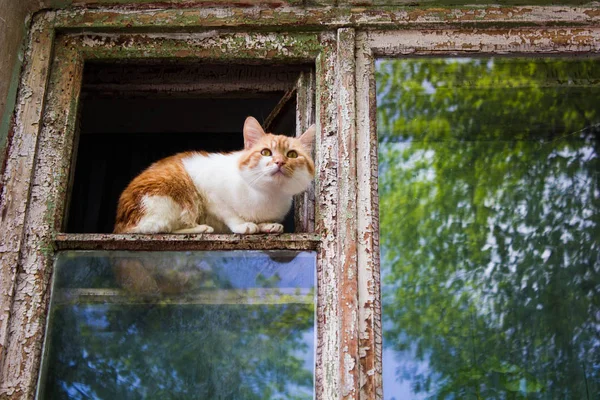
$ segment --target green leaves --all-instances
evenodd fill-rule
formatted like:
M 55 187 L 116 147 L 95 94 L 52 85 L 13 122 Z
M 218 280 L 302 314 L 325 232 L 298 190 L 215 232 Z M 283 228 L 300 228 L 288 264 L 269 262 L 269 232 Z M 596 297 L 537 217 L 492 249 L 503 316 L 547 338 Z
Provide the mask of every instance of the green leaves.
M 586 398 L 587 393 L 600 392 L 600 379 L 581 367 L 600 359 L 600 350 L 595 342 L 600 304 L 592 298 L 600 298 L 600 191 L 597 186 L 600 179 L 600 65 L 593 59 L 423 59 L 378 61 L 377 66 L 378 132 L 380 136 L 380 226 L 382 251 L 384 347 L 396 350 L 396 360 L 384 360 L 410 381 L 415 391 L 434 399 L 469 398 L 501 399 L 524 398 L 533 399 Z M 414 372 L 413 362 L 422 362 L 426 371 Z
M 53 399 L 113 398 L 122 399 L 241 399 L 253 400 L 313 399 L 313 390 L 314 282 L 314 256 L 306 253 L 286 252 L 161 252 L 110 253 L 98 252 L 59 253 L 56 273 L 40 398 Z M 167 288 L 170 292 L 127 292 L 114 273 L 126 265 L 134 265 Z
M 516 365 L 506 362 L 501 362 L 496 359 L 494 359 L 490 368 L 491 371 L 499 374 L 502 387 L 509 392 L 514 392 L 522 394 L 535 393 L 543 391 L 544 385 L 531 374 Z

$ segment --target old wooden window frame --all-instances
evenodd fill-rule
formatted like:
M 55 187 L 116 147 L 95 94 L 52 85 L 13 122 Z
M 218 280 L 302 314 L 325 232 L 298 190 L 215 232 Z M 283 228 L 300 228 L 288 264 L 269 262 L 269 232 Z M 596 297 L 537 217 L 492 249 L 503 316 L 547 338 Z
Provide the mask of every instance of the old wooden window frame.
M 55 251 L 64 249 L 149 250 L 315 250 L 320 260 L 333 260 L 334 242 L 312 233 L 269 235 L 119 235 L 62 233 L 65 204 L 68 200 L 69 179 L 76 139 L 76 119 L 84 63 L 89 60 L 150 59 L 198 59 L 223 62 L 232 61 L 311 62 L 316 66 L 317 86 L 321 97 L 316 102 L 317 123 L 325 134 L 317 138 L 316 164 L 322 165 L 335 147 L 336 120 L 328 117 L 334 113 L 334 87 L 329 85 L 336 60 L 336 31 L 280 33 L 248 33 L 217 31 L 184 34 L 174 33 L 158 33 L 150 35 L 123 33 L 116 34 L 55 32 L 52 26 L 54 13 L 39 15 L 33 29 L 28 56 L 30 60 L 23 84 L 24 100 L 34 93 L 33 106 L 18 110 L 19 125 L 35 128 L 27 132 L 15 132 L 9 155 L 12 160 L 6 174 L 6 228 L 3 232 L 3 242 L 8 248 L 10 268 L 6 281 L 10 286 L 3 299 L 2 310 L 11 309 L 3 315 L 2 336 L 4 377 L 17 382 L 13 390 L 31 397 L 36 384 L 49 290 L 49 282 Z M 309 76 L 306 84 L 299 87 L 301 104 L 297 119 L 299 130 L 308 128 L 314 118 Z M 334 197 L 336 186 L 329 183 L 330 175 L 317 178 L 318 203 L 326 204 Z M 332 208 L 328 204 L 315 220 L 322 229 L 334 230 L 329 224 L 335 221 Z M 333 336 L 322 333 L 330 324 L 317 323 L 317 341 L 320 347 L 335 347 L 322 339 Z M 334 308 L 319 307 L 319 321 L 332 320 L 327 314 L 335 312 Z M 327 284 L 321 267 L 317 271 L 321 288 L 336 286 Z M 315 368 L 331 368 L 333 362 L 321 357 Z M 299 207 L 300 211 L 309 217 L 302 221 L 310 221 L 312 207 Z M 316 390 L 324 390 L 327 382 L 316 380 Z M 319 289 L 318 297 L 322 298 L 327 294 Z M 323 353 L 337 356 L 329 350 Z M 22 161 L 28 164 L 24 171 Z
M 519 29 L 428 29 L 399 31 L 395 30 L 360 32 L 357 36 L 357 51 L 356 64 L 358 147 L 357 145 L 358 199 L 367 218 L 359 218 L 358 238 L 370 238 L 364 243 L 359 242 L 359 266 L 366 266 L 363 279 L 359 279 L 360 286 L 359 299 L 360 321 L 366 329 L 360 331 L 371 339 L 364 346 L 373 346 L 375 360 L 364 367 L 377 368 L 379 375 L 373 386 L 376 390 L 378 398 L 382 398 L 382 344 L 380 263 L 379 256 L 379 207 L 377 191 L 378 183 L 378 165 L 377 112 L 375 74 L 375 61 L 379 58 L 456 57 L 513 56 L 530 57 L 557 56 L 577 56 L 593 54 L 600 58 L 600 28 L 536 28 L 527 27 Z
M 93 114 L 102 120 L 104 113 L 95 111 L 90 113 L 99 99 L 113 98 L 119 101 L 125 98 L 141 98 L 179 99 L 223 97 L 234 98 L 256 95 L 261 96 L 280 92 L 281 97 L 278 102 L 264 119 L 263 126 L 266 132 L 279 132 L 282 114 L 293 112 L 296 130 L 285 134 L 301 135 L 315 120 L 315 79 L 314 66 L 295 63 L 276 65 L 247 65 L 241 59 L 232 64 L 227 60 L 220 64 L 190 63 L 186 60 L 176 66 L 167 60 L 158 60 L 149 63 L 142 60 L 123 63 L 101 62 L 84 71 L 80 97 L 78 132 L 75 141 L 79 143 L 85 130 L 92 129 L 96 135 L 106 128 L 112 133 L 117 133 L 114 129 L 129 129 L 122 126 L 105 126 L 101 120 L 85 120 Z M 314 233 L 314 183 L 308 190 L 294 197 L 293 224 L 295 233 Z M 72 192 L 77 187 L 77 172 L 73 175 L 72 171 L 66 208 L 66 215 L 62 232 L 75 233 L 94 232 L 74 227 L 71 220 L 71 204 L 78 201 Z M 79 150 L 74 150 L 73 163 L 79 165 L 80 159 Z M 213 32 L 203 34 L 196 39 L 217 35 Z M 138 119 L 142 117 L 134 113 L 131 117 Z M 156 133 L 160 128 L 152 127 L 152 131 Z M 94 226 L 102 213 L 96 216 Z M 189 41 L 194 35 L 187 35 Z M 148 121 L 141 124 L 147 127 Z M 237 110 L 243 113 L 249 110 Z M 290 220 L 286 217 L 284 224 Z M 139 127 L 133 131 L 139 132 Z
M 370 8 L 287 8 L 253 7 L 241 9 L 215 8 L 167 10 L 88 9 L 40 12 L 32 25 L 4 175 L 0 213 L 0 395 L 9 398 L 32 398 L 35 392 L 45 326 L 53 253 L 61 249 L 173 249 L 312 249 L 318 252 L 317 345 L 315 388 L 317 399 L 382 399 L 377 174 L 377 151 L 374 58 L 383 56 L 481 54 L 573 54 L 600 51 L 600 13 L 592 7 L 504 7 L 492 6 L 454 9 Z M 222 235 L 207 240 L 200 236 L 66 235 L 54 229 L 60 225 L 73 143 L 69 132 L 73 132 L 84 57 L 120 58 L 124 51 L 136 56 L 226 57 L 236 45 L 239 56 L 313 60 L 316 66 L 317 175 L 315 190 L 315 234 L 286 234 L 276 237 Z M 237 40 L 187 47 L 176 37 L 200 38 L 208 32 L 226 33 Z M 162 39 L 172 38 L 171 47 L 151 47 Z M 143 41 L 114 41 L 118 38 L 137 37 Z M 268 36 L 284 46 L 271 46 Z

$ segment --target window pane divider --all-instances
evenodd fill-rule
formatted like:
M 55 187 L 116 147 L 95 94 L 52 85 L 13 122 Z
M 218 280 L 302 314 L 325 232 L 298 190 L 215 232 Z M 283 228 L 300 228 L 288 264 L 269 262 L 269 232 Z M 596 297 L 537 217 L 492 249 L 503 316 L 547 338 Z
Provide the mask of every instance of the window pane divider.
M 173 304 L 180 305 L 195 305 L 252 304 L 312 304 L 315 296 L 314 290 L 310 289 L 290 287 L 291 288 L 260 288 L 242 289 L 238 288 L 205 290 L 200 292 L 165 295 L 161 293 L 136 294 L 132 296 L 131 292 L 122 289 L 104 288 L 77 288 L 65 290 L 52 301 L 59 305 L 83 303 L 88 304 L 122 304 L 126 305 L 143 304 L 155 304 L 158 299 L 161 305 Z
M 100 233 L 84 234 L 59 233 L 55 235 L 54 244 L 56 250 L 129 250 L 133 251 L 144 250 L 169 251 L 194 250 L 317 250 L 321 240 L 321 235 L 310 233 L 302 233 L 274 235 L 270 234 L 252 235 L 226 234 L 191 234 L 187 235 L 177 234 L 104 234 Z

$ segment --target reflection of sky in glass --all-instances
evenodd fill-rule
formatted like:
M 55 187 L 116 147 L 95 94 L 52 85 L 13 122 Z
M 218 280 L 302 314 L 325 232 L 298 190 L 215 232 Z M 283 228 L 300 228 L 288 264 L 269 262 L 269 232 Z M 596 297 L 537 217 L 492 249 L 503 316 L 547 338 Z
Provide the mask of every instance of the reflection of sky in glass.
M 600 66 L 593 60 L 536 59 L 460 59 L 380 60 L 376 63 L 378 112 L 383 320 L 384 334 L 384 399 L 461 398 L 511 399 L 593 398 L 600 390 L 600 340 L 600 310 L 595 299 L 600 298 L 600 256 L 598 215 L 600 206 L 598 142 L 600 131 Z
M 313 398 L 315 254 L 310 252 L 273 251 L 185 252 L 80 252 L 61 252 L 56 263 L 48 335 L 43 363 L 39 398 L 96 398 L 159 399 L 212 398 L 235 399 L 290 398 L 309 399 Z

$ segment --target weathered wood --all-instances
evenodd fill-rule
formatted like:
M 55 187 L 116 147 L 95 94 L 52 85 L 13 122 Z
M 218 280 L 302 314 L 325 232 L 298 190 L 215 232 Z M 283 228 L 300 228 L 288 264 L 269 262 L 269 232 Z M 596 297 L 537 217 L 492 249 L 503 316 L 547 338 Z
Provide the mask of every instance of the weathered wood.
M 377 400 L 383 398 L 382 387 L 382 342 L 381 319 L 380 284 L 378 200 L 378 144 L 376 130 L 377 117 L 374 68 L 374 57 L 368 43 L 367 32 L 357 34 L 356 74 L 357 112 L 356 118 L 357 128 L 357 238 L 358 278 L 360 354 L 360 400 Z
M 337 101 L 337 91 L 335 86 L 336 50 L 336 37 L 334 33 L 326 32 L 322 36 L 324 50 L 316 60 L 316 88 L 317 98 L 316 119 L 317 123 L 316 152 L 316 176 L 315 191 L 316 213 L 315 217 L 316 229 L 323 237 L 317 261 L 318 293 L 317 308 L 317 343 L 315 377 L 316 399 L 332 400 L 338 399 L 340 395 L 340 319 L 338 307 L 339 302 L 340 282 L 337 268 L 338 258 L 336 243 L 337 237 L 338 198 L 337 193 L 338 176 Z
M 313 71 L 301 72 L 296 85 L 296 136 L 302 135 L 311 125 L 315 123 L 315 75 Z M 314 232 L 315 228 L 315 186 L 313 182 L 307 191 L 294 197 L 295 205 L 295 213 L 294 217 L 295 221 L 296 232 Z M 313 158 L 315 153 L 315 149 L 313 149 Z
M 349 5 L 367 7 L 378 6 L 399 7 L 403 6 L 439 8 L 444 7 L 467 7 L 476 5 L 483 6 L 487 5 L 502 6 L 527 5 L 540 4 L 544 1 L 534 0 L 485 0 L 481 1 L 473 0 L 338 0 L 338 5 Z M 547 0 L 547 4 L 578 5 L 588 2 L 585 0 L 563 0 L 554 2 Z
M 78 6 L 121 5 L 122 7 L 131 8 L 147 7 L 154 8 L 165 8 L 165 6 L 172 8 L 188 8 L 204 4 L 207 6 L 220 6 L 224 7 L 228 6 L 245 7 L 253 5 L 266 5 L 272 7 L 278 7 L 284 5 L 302 5 L 308 2 L 309 5 L 314 4 L 315 1 L 322 1 L 326 3 L 333 4 L 334 0 L 163 0 L 159 1 L 155 0 L 137 0 L 128 2 L 125 0 L 72 0 L 72 6 Z
M 11 309 L 17 277 L 19 255 L 24 244 L 24 228 L 31 188 L 32 175 L 42 116 L 46 84 L 48 79 L 54 36 L 51 28 L 54 13 L 39 14 L 32 24 L 26 55 L 26 60 L 18 95 L 12 137 L 9 147 L 5 173 L 2 178 L 2 189 L 0 201 L 0 378 L 0 397 L 5 393 L 11 394 L 10 382 L 4 379 L 6 375 L 1 367 L 5 364 Z
M 0 342 L 2 346 L 0 398 L 33 398 L 46 310 L 48 280 L 54 247 L 61 249 L 149 250 L 230 249 L 309 249 L 318 251 L 318 275 L 316 389 L 318 399 L 359 398 L 381 398 L 381 341 L 377 201 L 377 144 L 375 130 L 375 103 L 372 65 L 374 56 L 482 54 L 600 53 L 600 13 L 596 7 L 471 7 L 447 9 L 361 7 L 361 1 L 341 0 L 335 4 L 351 4 L 357 7 L 297 8 L 287 6 L 269 7 L 142 10 L 117 6 L 110 9 L 58 11 L 56 27 L 63 32 L 54 67 L 41 136 L 37 140 L 47 72 L 41 68 L 51 56 L 52 32 L 50 21 L 33 32 L 17 108 L 15 129 L 0 207 L 0 285 Z M 161 235 L 149 237 L 142 235 L 53 235 L 61 226 L 72 152 L 75 115 L 83 59 L 109 61 L 160 58 L 181 61 L 201 59 L 211 62 L 315 62 L 317 95 L 313 100 L 311 71 L 298 87 L 297 127 L 302 133 L 314 119 L 313 104 L 317 103 L 316 176 L 315 194 L 316 208 L 305 196 L 299 219 L 305 222 L 301 229 L 319 234 L 236 237 L 232 235 Z M 355 55 L 353 27 L 367 29 L 358 35 L 358 47 Z M 339 28 L 338 35 L 320 30 Z M 246 34 L 241 32 L 244 28 L 261 30 Z M 49 21 L 52 12 L 37 18 Z M 232 28 L 230 32 L 206 30 Z M 135 88 L 144 91 L 143 82 Z M 316 229 L 311 225 L 313 211 Z
M 342 28 L 337 31 L 337 57 L 336 70 L 337 112 L 338 162 L 337 178 L 338 182 L 337 247 L 337 267 L 339 276 L 340 292 L 338 300 L 338 308 L 341 321 L 340 365 L 341 399 L 359 399 L 358 321 L 356 317 L 358 313 L 357 229 L 357 210 L 356 206 L 357 174 L 356 168 L 355 83 L 355 33 L 353 28 Z
M 16 280 L 16 276 L 18 265 L 19 253 L 15 251 L 10 251 L 8 252 L 0 252 L 0 297 L 1 304 L 0 325 L 1 344 L 0 353 L 0 369 L 4 361 L 8 336 L 8 327 L 12 302 Z M 3 386 L 0 382 L 0 396 L 3 391 Z
M 48 296 L 47 290 L 53 256 L 52 247 L 52 236 L 62 217 L 65 187 L 68 181 L 71 148 L 83 62 L 72 48 L 58 44 L 52 67 L 49 87 L 44 108 L 43 126 L 39 137 L 30 196 L 24 226 L 25 239 L 20 253 L 13 300 L 8 328 L 8 335 L 5 358 L 2 363 L 0 397 L 10 399 L 28 399 L 34 397 L 45 325 Z M 43 86 L 37 89 L 43 91 Z
M 152 235 L 132 234 L 74 234 L 60 233 L 55 236 L 54 246 L 59 250 L 71 249 L 78 250 L 149 250 L 172 251 L 197 250 L 313 250 L 318 249 L 321 238 L 316 234 L 277 234 L 263 235 L 191 234 L 187 235 L 177 234 L 156 234 Z
M 6 354 L 2 368 L 2 396 L 9 398 L 33 398 L 41 353 L 48 298 L 48 282 L 55 248 L 125 249 L 282 249 L 319 250 L 320 235 L 272 235 L 243 238 L 232 235 L 211 235 L 210 240 L 201 236 L 173 235 L 169 237 L 145 237 L 141 235 L 104 236 L 66 235 L 54 234 L 62 228 L 75 136 L 76 119 L 84 59 L 134 59 L 138 57 L 154 57 L 184 60 L 190 57 L 239 61 L 252 56 L 270 60 L 278 58 L 296 62 L 316 57 L 321 48 L 320 38 L 315 34 L 274 36 L 269 34 L 257 34 L 258 42 L 247 44 L 242 34 L 212 35 L 195 40 L 174 35 L 159 35 L 145 41 L 134 35 L 115 36 L 61 35 L 58 39 L 44 113 L 44 122 L 39 141 L 36 162 L 30 169 L 34 169 L 31 193 L 24 224 L 26 243 L 20 254 L 13 254 L 3 258 L 15 272 L 14 298 L 7 327 Z M 331 351 L 332 356 L 336 361 L 338 356 Z M 150 45 L 146 53 L 144 45 Z M 329 307 L 334 313 L 336 307 Z
M 188 32 L 195 30 L 204 30 L 211 27 L 262 28 L 270 27 L 278 29 L 311 30 L 329 29 L 343 27 L 390 29 L 409 28 L 423 28 L 443 25 L 512 27 L 529 25 L 536 26 L 546 26 L 560 24 L 569 24 L 583 26 L 592 26 L 600 22 L 600 12 L 596 6 L 506 6 L 490 5 L 486 6 L 436 7 L 428 8 L 420 7 L 384 6 L 375 7 L 367 5 L 362 7 L 311 7 L 307 8 L 283 6 L 275 8 L 264 6 L 241 8 L 218 8 L 129 10 L 125 9 L 67 10 L 57 12 L 56 28 L 76 30 L 93 28 L 97 30 L 110 31 L 133 28 L 151 31 L 166 30 L 180 30 Z
M 243 33 L 221 32 L 214 30 L 195 33 L 169 33 L 123 34 L 102 33 L 92 34 L 66 34 L 67 45 L 77 47 L 85 59 L 90 61 L 99 60 L 128 60 L 165 58 L 182 60 L 202 59 L 206 62 L 224 61 L 247 62 L 254 63 L 260 60 L 295 62 L 312 62 L 321 49 L 317 33 L 265 33 L 255 32 Z
M 441 55 L 454 54 L 472 54 L 491 53 L 504 54 L 515 53 L 554 54 L 566 52 L 600 52 L 600 28 L 542 28 L 536 29 L 524 28 L 522 29 L 498 30 L 456 29 L 409 31 L 381 32 L 372 32 L 369 36 L 370 45 L 377 56 L 397 56 L 411 54 Z
M 287 91 L 294 86 L 300 73 L 308 69 L 302 65 L 273 66 L 226 64 L 211 65 L 195 63 L 180 65 L 148 63 L 141 63 L 129 64 L 90 64 L 86 65 L 84 86 L 86 93 L 100 93 L 104 96 L 109 95 L 121 96 L 147 94 L 173 95 L 179 97 L 186 95 L 195 96 L 209 95 L 212 97 L 225 95 L 230 96 L 234 93 L 238 92 L 259 94 L 267 92 Z

